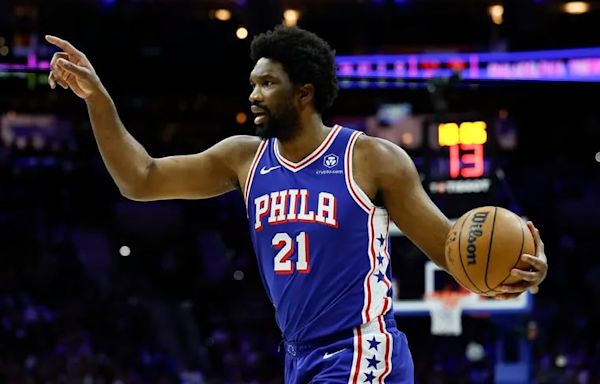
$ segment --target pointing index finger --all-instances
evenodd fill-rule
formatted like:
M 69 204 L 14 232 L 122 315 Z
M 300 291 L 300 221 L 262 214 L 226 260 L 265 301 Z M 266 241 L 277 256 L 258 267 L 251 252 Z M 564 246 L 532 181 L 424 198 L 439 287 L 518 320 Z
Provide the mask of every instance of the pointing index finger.
M 48 42 L 62 49 L 67 53 L 73 55 L 79 56 L 79 58 L 83 54 L 78 50 L 70 43 L 67 41 L 51 35 L 46 35 L 45 37 Z

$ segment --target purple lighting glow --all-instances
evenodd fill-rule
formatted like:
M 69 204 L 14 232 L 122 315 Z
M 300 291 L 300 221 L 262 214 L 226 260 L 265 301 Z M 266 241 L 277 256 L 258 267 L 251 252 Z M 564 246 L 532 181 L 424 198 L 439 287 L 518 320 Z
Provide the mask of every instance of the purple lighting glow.
M 40 70 L 50 70 L 50 63 L 46 60 L 38 61 L 37 56 L 33 53 L 28 53 L 27 60 L 26 64 L 12 63 L 0 63 L 0 72 L 24 72 Z
M 580 49 L 541 51 L 496 53 L 467 53 L 433 54 L 341 56 L 337 57 L 339 79 L 355 80 L 362 79 L 368 81 L 370 79 L 382 81 L 389 80 L 425 80 L 434 77 L 449 76 L 458 72 L 463 80 L 553 81 L 596 82 L 600 81 L 600 47 Z

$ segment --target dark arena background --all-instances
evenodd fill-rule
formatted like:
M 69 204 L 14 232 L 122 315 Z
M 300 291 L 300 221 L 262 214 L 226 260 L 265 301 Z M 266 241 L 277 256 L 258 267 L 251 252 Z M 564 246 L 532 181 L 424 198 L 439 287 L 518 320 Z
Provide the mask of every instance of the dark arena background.
M 250 240 L 244 203 L 239 191 L 208 200 L 140 203 L 123 198 L 107 172 L 94 141 L 84 102 L 67 90 L 48 87 L 49 60 L 56 49 L 43 40 L 46 33 L 64 38 L 86 53 L 116 103 L 125 126 L 153 157 L 196 153 L 231 135 L 255 133 L 248 103 L 251 37 L 282 23 L 311 30 L 326 39 L 336 51 L 340 92 L 334 107 L 323 116 L 326 124 L 340 124 L 388 139 L 403 147 L 415 161 L 425 188 L 444 213 L 453 220 L 474 206 L 499 205 L 533 221 L 542 233 L 550 270 L 537 295 L 523 295 L 523 305 L 506 312 L 492 306 L 464 311 L 460 335 L 432 335 L 425 297 L 426 257 L 396 230 L 391 238 L 397 327 L 407 334 L 414 361 L 416 383 L 600 383 L 600 125 L 600 3 L 553 0 L 43 0 L 0 0 L 0 384 L 48 383 L 121 384 L 148 383 L 283 383 L 283 351 L 279 351 L 281 337 L 261 281 Z M 434 291 L 445 285 L 436 271 Z

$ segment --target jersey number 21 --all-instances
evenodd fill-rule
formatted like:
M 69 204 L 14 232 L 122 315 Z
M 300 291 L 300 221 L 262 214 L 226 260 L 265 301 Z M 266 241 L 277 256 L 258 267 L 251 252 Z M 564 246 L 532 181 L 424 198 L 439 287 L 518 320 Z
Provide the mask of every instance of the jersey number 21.
M 279 250 L 274 259 L 274 271 L 278 274 L 291 274 L 294 270 L 294 265 L 293 261 L 289 259 L 295 252 L 294 242 L 290 236 L 286 233 L 277 233 L 272 240 L 272 244 L 274 248 Z M 300 232 L 295 238 L 297 246 L 297 257 L 296 268 L 299 273 L 303 273 L 305 274 L 310 272 L 309 245 L 309 241 L 306 232 Z

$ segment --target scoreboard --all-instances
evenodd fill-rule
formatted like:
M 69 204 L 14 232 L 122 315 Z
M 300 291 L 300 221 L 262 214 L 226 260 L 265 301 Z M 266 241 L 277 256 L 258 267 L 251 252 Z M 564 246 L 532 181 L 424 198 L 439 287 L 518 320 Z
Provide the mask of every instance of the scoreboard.
M 424 187 L 434 202 L 448 215 L 457 217 L 468 210 L 479 206 L 490 205 L 501 205 L 499 193 L 498 173 L 500 160 L 506 153 L 498 144 L 498 136 L 495 128 L 498 121 L 495 117 L 472 114 L 456 115 L 441 121 L 430 120 L 425 122 L 423 129 L 427 131 L 429 135 L 428 145 L 416 151 L 414 155 L 419 163 Z
M 431 114 L 413 114 L 410 104 L 403 103 L 393 104 L 388 103 L 379 105 L 376 113 L 371 116 L 340 117 L 335 119 L 336 123 L 365 131 L 368 135 L 384 138 L 402 147 L 413 160 L 418 171 L 424 188 L 433 200 L 449 215 L 458 214 L 476 206 L 500 204 L 498 193 L 505 184 L 498 182 L 498 168 L 509 151 L 516 147 L 516 127 L 507 123 L 506 111 L 472 112 L 449 114 L 442 118 Z
M 428 157 L 428 167 L 425 180 L 430 193 L 437 194 L 485 193 L 490 190 L 492 182 L 490 177 L 493 172 L 493 160 L 488 137 L 488 124 L 482 120 L 470 121 L 429 123 L 429 129 L 435 139 Z

